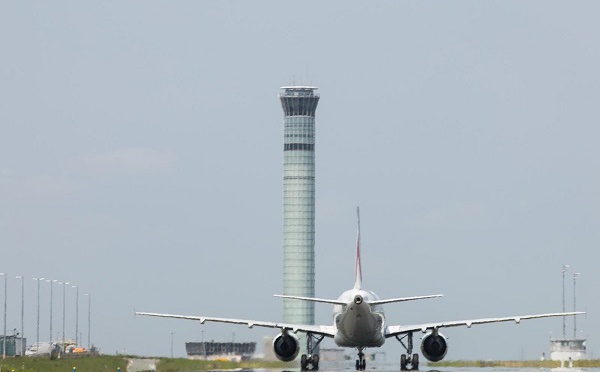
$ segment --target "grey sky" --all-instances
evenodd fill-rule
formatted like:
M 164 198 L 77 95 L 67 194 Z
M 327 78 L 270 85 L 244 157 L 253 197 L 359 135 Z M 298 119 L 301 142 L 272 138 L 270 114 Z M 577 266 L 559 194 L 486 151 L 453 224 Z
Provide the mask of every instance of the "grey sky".
M 356 204 L 362 207 L 364 285 L 384 297 L 445 293 L 445 298 L 385 307 L 389 324 L 560 311 L 561 265 L 567 262 L 582 275 L 578 283 L 578 304 L 590 314 L 577 323 L 586 334 L 600 331 L 597 261 L 600 236 L 599 113 L 600 90 L 599 3 L 594 1 L 410 2 L 153 1 L 59 2 L 3 1 L 0 5 L 0 221 L 1 271 L 9 274 L 8 329 L 20 327 L 20 275 L 26 275 L 26 337 L 35 342 L 35 284 L 30 277 L 69 280 L 93 296 L 92 341 L 108 354 L 119 350 L 148 355 L 169 355 L 171 331 L 175 332 L 175 355 L 184 356 L 184 341 L 211 339 L 259 340 L 273 331 L 160 319 L 133 318 L 132 309 L 270 320 L 281 319 L 282 301 L 271 297 L 282 289 L 282 112 L 277 95 L 280 86 L 296 82 L 318 85 L 321 98 L 317 112 L 317 296 L 334 298 L 352 285 Z M 449 358 L 535 358 L 548 349 L 548 334 L 560 335 L 560 319 L 449 330 Z M 49 284 L 42 286 L 41 340 L 48 340 Z M 67 292 L 67 336 L 74 337 L 74 291 Z M 54 330 L 61 330 L 61 290 L 55 287 Z M 81 296 L 79 329 L 87 339 L 87 299 Z M 331 306 L 317 305 L 317 321 L 331 323 Z M 392 339 L 383 349 L 392 355 L 399 354 L 399 344 Z M 573 272 L 566 281 L 569 309 Z M 597 341 L 592 337 L 590 347 L 598 357 Z

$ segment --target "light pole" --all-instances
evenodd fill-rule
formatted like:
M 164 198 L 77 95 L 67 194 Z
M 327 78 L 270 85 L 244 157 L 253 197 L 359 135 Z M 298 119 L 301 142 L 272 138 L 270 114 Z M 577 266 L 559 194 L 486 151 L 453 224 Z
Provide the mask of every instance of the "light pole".
M 580 275 L 580 273 L 574 273 L 573 276 L 573 310 L 575 313 L 576 309 L 576 280 Z M 577 339 L 577 330 L 576 321 L 576 317 L 574 314 L 574 327 L 573 334 L 574 339 Z
M 91 338 L 90 333 L 91 335 L 91 294 L 85 294 L 85 296 L 88 296 L 88 341 L 88 350 L 90 350 L 91 344 L 90 340 Z
M 49 311 L 50 319 L 50 337 L 49 341 L 52 346 L 53 338 L 53 311 L 53 284 L 59 281 L 55 280 L 47 280 L 48 283 L 50 283 L 50 290 L 51 288 L 50 295 L 50 313 Z
M 173 357 L 173 336 L 174 332 L 172 330 L 170 334 L 171 336 L 171 346 L 170 353 L 172 359 Z
M 21 279 L 21 296 L 21 340 L 23 341 L 25 336 L 24 333 L 24 281 L 25 279 L 23 275 L 19 276 L 16 276 L 17 279 Z M 22 341 L 22 345 L 24 345 L 23 343 Z
M 79 345 L 79 335 L 78 322 L 79 308 L 78 303 L 79 305 L 79 290 L 78 286 L 74 285 L 71 287 L 76 289 L 76 320 L 75 339 L 75 346 L 78 347 Z
M 204 360 L 206 360 L 207 357 L 206 352 L 206 345 L 204 341 L 204 330 L 201 330 L 202 337 L 201 340 L 201 344 L 202 344 Z
M 36 280 L 37 282 L 37 324 L 36 339 L 37 343 L 36 343 L 38 351 L 39 351 L 39 335 L 40 315 L 40 281 L 44 280 L 46 278 L 32 278 L 32 280 Z
M 4 297 L 4 324 L 3 345 L 3 353 L 2 358 L 5 359 L 6 355 L 6 325 L 7 305 L 7 277 L 5 273 L 0 273 L 0 275 L 4 276 L 4 292 L 5 296 Z
M 562 311 L 564 314 L 565 310 L 565 273 L 570 266 L 568 265 L 563 265 L 562 274 Z M 566 316 L 562 315 L 563 321 L 563 325 L 562 329 L 563 333 L 563 339 L 567 338 L 566 337 Z
M 63 285 L 63 309 L 62 328 L 62 347 L 63 353 L 65 350 L 65 329 L 66 309 L 66 303 L 65 298 L 66 300 L 65 290 L 65 286 L 71 283 L 69 282 L 64 281 L 66 282 L 60 282 L 58 283 Z

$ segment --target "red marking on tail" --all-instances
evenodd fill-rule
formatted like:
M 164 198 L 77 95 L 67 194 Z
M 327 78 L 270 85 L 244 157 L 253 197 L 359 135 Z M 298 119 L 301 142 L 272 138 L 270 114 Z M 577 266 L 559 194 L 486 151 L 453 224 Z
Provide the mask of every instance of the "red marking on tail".
M 361 289 L 362 283 L 362 270 L 361 265 L 360 242 L 360 216 L 359 207 L 357 207 L 357 213 L 358 225 L 357 229 L 356 250 L 356 265 L 355 284 L 354 289 Z

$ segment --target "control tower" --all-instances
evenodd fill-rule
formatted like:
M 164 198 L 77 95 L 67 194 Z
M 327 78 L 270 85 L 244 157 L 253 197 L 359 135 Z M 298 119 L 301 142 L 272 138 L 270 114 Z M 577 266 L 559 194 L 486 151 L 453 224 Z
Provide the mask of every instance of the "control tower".
M 315 234 L 315 114 L 320 95 L 315 94 L 316 87 L 306 86 L 286 86 L 281 88 L 280 98 L 284 114 L 284 149 L 283 194 L 284 231 L 283 238 L 284 261 L 283 266 L 283 295 L 315 297 L 315 257 L 314 252 Z M 284 299 L 284 312 L 283 321 L 287 323 L 314 324 L 314 302 Z M 300 341 L 301 349 L 306 348 L 302 337 Z

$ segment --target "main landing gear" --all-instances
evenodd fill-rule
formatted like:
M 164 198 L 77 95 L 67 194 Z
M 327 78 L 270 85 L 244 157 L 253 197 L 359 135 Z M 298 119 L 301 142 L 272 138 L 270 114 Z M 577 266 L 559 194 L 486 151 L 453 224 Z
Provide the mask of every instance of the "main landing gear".
M 401 337 L 397 336 L 396 338 L 402 345 L 406 349 L 406 354 L 401 354 L 400 367 L 400 371 L 417 371 L 419 366 L 419 354 L 412 354 L 413 348 L 413 334 L 414 333 L 410 332 L 405 335 Z M 406 346 L 402 340 L 407 337 L 407 344 Z
M 356 370 L 359 371 L 364 371 L 366 368 L 366 362 L 364 358 L 363 348 L 362 347 L 358 347 L 358 360 L 356 360 Z
M 303 354 L 300 361 L 301 363 L 301 371 L 319 371 L 319 355 L 313 353 L 325 336 L 323 335 L 316 336 L 311 333 L 307 333 L 307 354 Z

